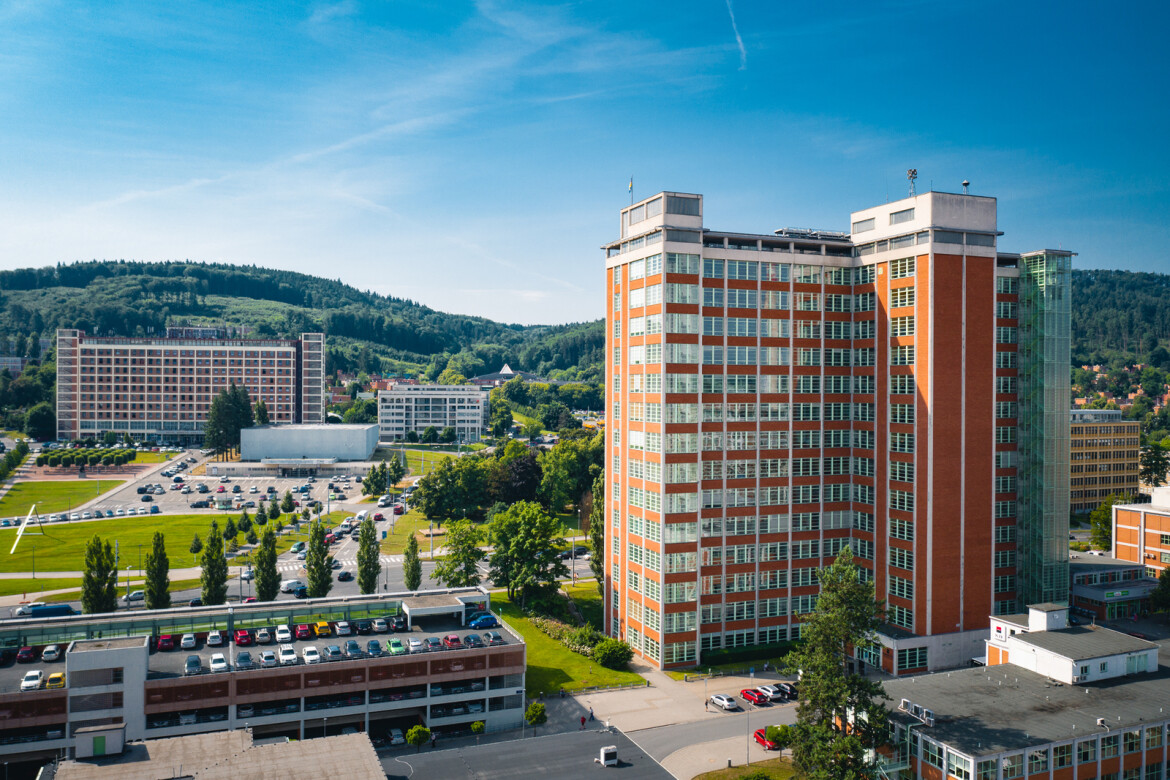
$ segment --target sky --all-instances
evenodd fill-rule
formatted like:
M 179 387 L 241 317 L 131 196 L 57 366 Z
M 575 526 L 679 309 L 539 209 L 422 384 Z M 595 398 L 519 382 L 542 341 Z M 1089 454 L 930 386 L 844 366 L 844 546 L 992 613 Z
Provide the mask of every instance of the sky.
M 1073 266 L 1170 272 L 1169 60 L 1163 38 L 1170 11 L 1165 3 L 893 2 L 699 0 L 539 3 L 450 1 L 169 3 L 0 0 L 0 269 L 93 259 L 182 260 L 252 264 L 320 275 L 443 310 L 526 324 L 586 321 L 604 316 L 603 243 L 617 237 L 619 209 L 630 201 L 664 190 L 703 193 L 707 228 L 764 233 L 785 226 L 848 230 L 850 212 L 907 195 L 906 169 L 918 168 L 918 188 L 955 191 L 969 178 L 972 193 L 998 197 L 1001 250 L 1063 248 L 1079 252 Z

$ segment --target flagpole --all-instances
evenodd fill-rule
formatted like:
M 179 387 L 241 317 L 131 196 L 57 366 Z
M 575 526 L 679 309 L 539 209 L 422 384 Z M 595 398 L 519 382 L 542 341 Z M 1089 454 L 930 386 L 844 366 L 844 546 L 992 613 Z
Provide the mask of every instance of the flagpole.
M 629 186 L 630 204 L 632 207 L 633 201 L 634 203 L 634 198 L 632 190 L 633 182 L 633 176 L 630 177 Z

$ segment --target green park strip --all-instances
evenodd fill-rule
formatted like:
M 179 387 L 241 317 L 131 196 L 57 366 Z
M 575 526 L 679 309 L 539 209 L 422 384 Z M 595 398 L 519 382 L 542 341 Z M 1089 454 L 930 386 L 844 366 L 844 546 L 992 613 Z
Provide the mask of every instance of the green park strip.
M 403 554 L 408 538 L 418 532 L 428 528 L 428 522 L 421 512 L 411 510 L 403 515 L 398 516 L 393 524 L 393 533 L 388 533 L 386 538 L 380 542 L 381 553 L 387 555 Z M 430 547 L 430 543 L 420 539 L 420 554 L 426 560 Z M 443 537 L 438 535 L 435 539 L 435 547 L 441 546 Z
M 179 456 L 181 453 L 147 452 L 138 452 L 132 463 L 139 464 L 154 464 L 166 462 Z
M 771 758 L 752 762 L 750 765 L 729 767 L 698 775 L 693 780 L 737 780 L 741 778 L 750 777 L 754 780 L 765 777 L 769 780 L 788 780 L 797 776 L 791 760 L 787 758 Z
M 81 592 L 79 587 L 77 590 L 49 595 L 39 599 L 47 603 L 60 602 L 79 601 L 81 597 Z M 168 591 L 172 593 L 199 588 L 201 587 L 201 579 L 185 579 L 184 580 L 172 581 L 169 586 Z M 138 576 L 131 576 L 130 591 L 139 590 L 144 587 L 143 582 Z M 125 577 L 119 582 L 118 593 L 119 600 L 126 594 Z
M 99 480 L 84 479 L 64 481 L 22 481 L 13 486 L 0 501 L 0 517 L 24 519 L 32 505 L 36 504 L 38 514 L 42 515 L 68 511 L 75 507 L 95 499 L 101 495 L 123 484 L 123 480 Z
M 577 607 L 585 621 L 599 631 L 603 631 L 604 623 L 604 603 L 595 579 L 579 580 L 577 584 L 572 584 L 567 581 L 562 584 L 562 588 Z
M 221 530 L 229 518 L 238 521 L 239 513 L 218 514 L 154 515 L 79 522 L 47 524 L 26 530 L 15 553 L 10 554 L 16 529 L 0 529 L 0 572 L 29 572 L 80 571 L 84 569 L 85 546 L 95 534 L 107 541 L 118 542 L 120 557 L 119 568 L 124 571 L 127 564 L 138 570 L 140 553 L 144 556 L 150 548 L 154 532 L 158 530 L 164 534 L 171 569 L 187 568 L 196 565 L 198 559 L 189 551 L 195 534 L 205 542 L 212 520 L 217 521 Z M 278 541 L 278 553 L 287 550 L 293 542 L 307 539 L 307 524 L 302 523 L 300 535 L 287 530 Z M 325 516 L 326 524 L 331 527 L 350 515 L 344 512 L 335 512 Z M 237 538 L 242 544 L 244 537 L 241 533 Z
M 508 624 L 523 637 L 527 645 L 526 693 L 530 697 L 555 694 L 562 688 L 571 691 L 597 686 L 635 685 L 645 683 L 644 678 L 633 672 L 608 669 L 573 651 L 537 629 L 509 599 L 505 591 L 491 591 L 492 607 Z
M 77 578 L 39 578 L 0 579 L 0 597 L 20 595 L 27 595 L 29 600 L 44 600 L 35 598 L 40 592 L 70 588 L 80 588 L 81 579 Z

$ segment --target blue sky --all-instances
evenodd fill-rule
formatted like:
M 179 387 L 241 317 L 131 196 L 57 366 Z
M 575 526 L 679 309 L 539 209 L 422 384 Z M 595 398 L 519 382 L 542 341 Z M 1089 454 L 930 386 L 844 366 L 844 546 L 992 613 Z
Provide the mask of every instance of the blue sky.
M 967 177 L 974 193 L 998 196 L 1002 248 L 1017 251 L 1059 246 L 1079 252 L 1076 267 L 1170 271 L 1168 128 L 1170 65 L 1162 38 L 1170 13 L 1161 3 L 839 2 L 582 2 L 558 4 L 497 2 L 169 3 L 0 0 L 0 268 L 98 258 L 185 259 L 255 264 L 319 274 L 447 310 L 524 323 L 579 321 L 603 316 L 602 243 L 614 237 L 631 174 L 637 198 L 664 189 L 704 193 L 708 227 L 758 233 L 789 225 L 848 230 L 848 213 L 906 194 L 905 169 L 919 169 L 919 187 L 955 191 Z

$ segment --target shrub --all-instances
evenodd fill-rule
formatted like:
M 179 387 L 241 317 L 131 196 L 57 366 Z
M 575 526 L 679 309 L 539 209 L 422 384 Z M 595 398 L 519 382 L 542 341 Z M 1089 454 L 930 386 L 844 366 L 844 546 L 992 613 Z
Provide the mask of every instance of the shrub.
M 606 638 L 597 644 L 592 650 L 592 658 L 601 665 L 610 669 L 619 670 L 626 669 L 633 656 L 632 648 L 625 642 L 614 638 Z
M 767 740 L 777 744 L 780 749 L 787 749 L 791 744 L 791 729 L 789 725 L 782 725 L 778 726 L 767 726 L 765 735 Z

